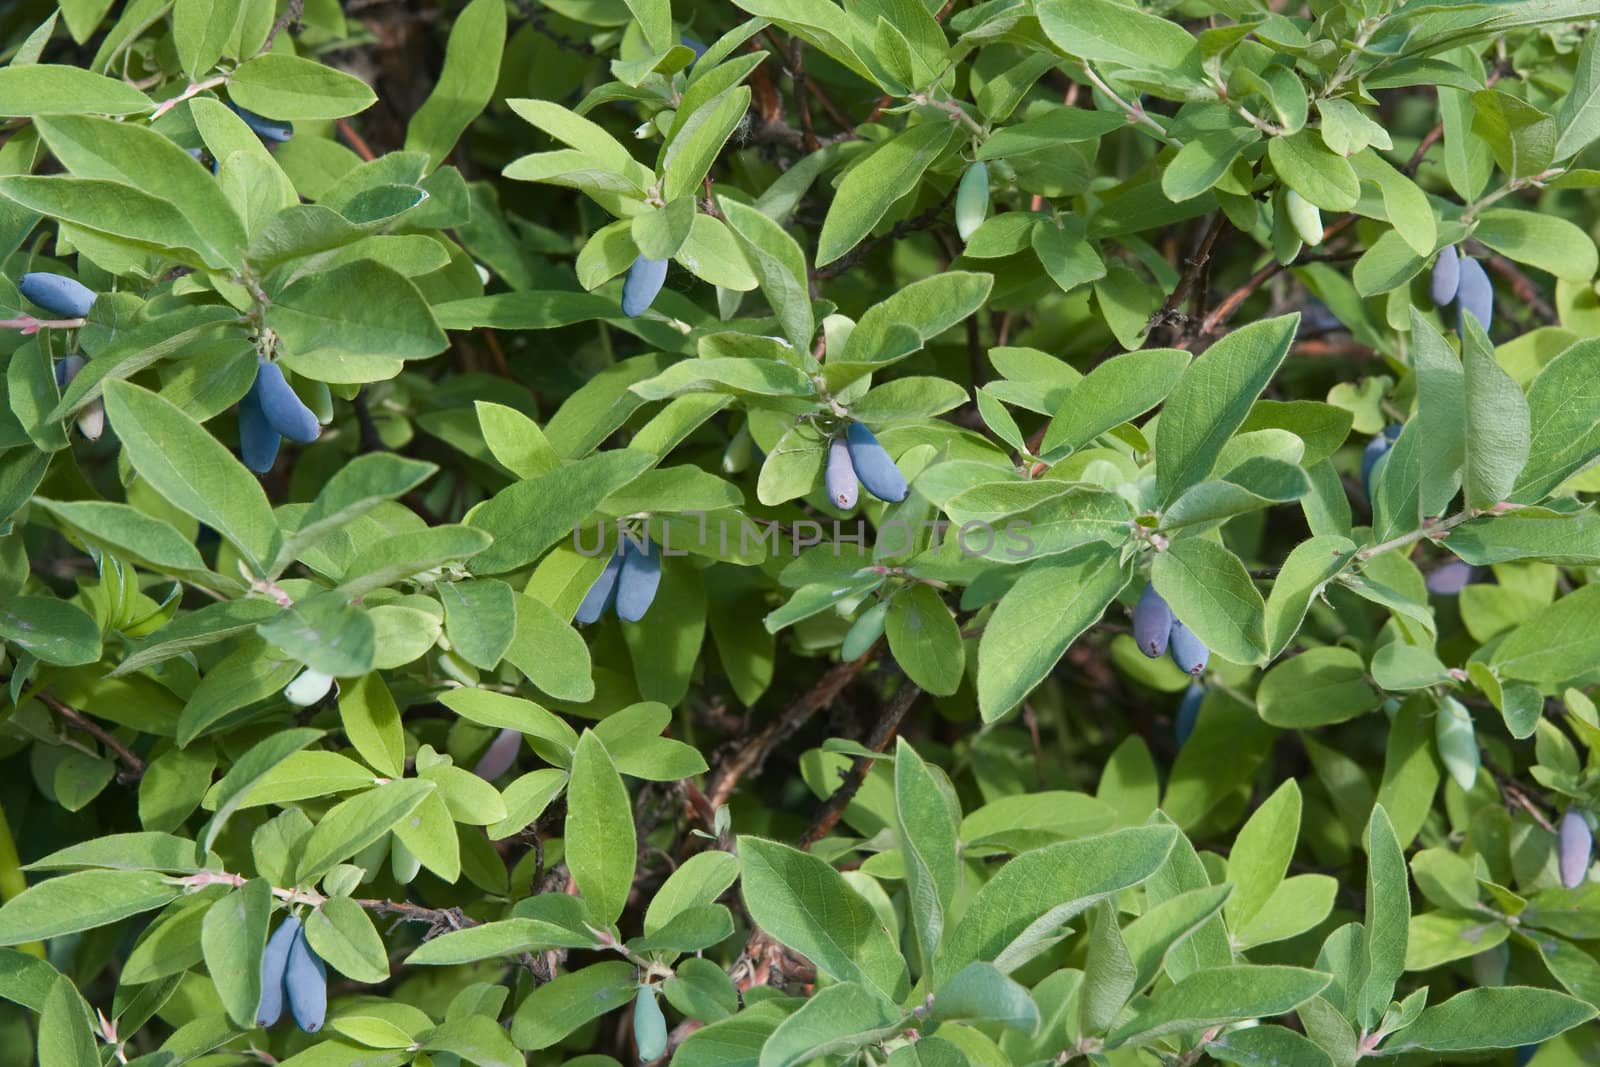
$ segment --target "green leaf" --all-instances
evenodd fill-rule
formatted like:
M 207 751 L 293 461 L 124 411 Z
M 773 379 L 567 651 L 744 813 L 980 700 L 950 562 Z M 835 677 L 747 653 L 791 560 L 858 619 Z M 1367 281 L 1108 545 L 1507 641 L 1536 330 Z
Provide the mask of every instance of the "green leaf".
M 750 106 L 751 89 L 738 85 L 697 108 L 678 127 L 663 149 L 661 167 L 662 197 L 670 202 L 682 197 L 694 197 L 699 194 L 705 177 Z M 665 0 L 634 0 L 638 2 L 660 3 L 661 8 L 666 8 Z
M 1586 340 L 1575 343 L 1545 365 L 1530 385 L 1527 393 L 1531 430 L 1528 459 L 1511 495 L 1519 502 L 1534 502 L 1551 493 L 1563 482 L 1600 454 L 1600 340 Z
M 1367 682 L 1365 666 L 1360 655 L 1348 648 L 1328 646 L 1308 650 L 1273 667 L 1262 680 L 1256 696 L 1263 721 L 1276 726 L 1292 729 L 1308 729 L 1346 721 L 1378 708 L 1380 697 Z
M 951 139 L 956 128 L 953 123 L 937 119 L 913 126 L 886 142 L 853 166 L 839 183 L 821 230 L 816 257 L 816 265 L 820 268 L 837 260 L 867 237 L 893 204 L 917 185 L 926 169 L 937 159 Z
M 356 114 L 370 106 L 377 98 L 373 91 L 358 78 L 314 61 L 282 52 L 271 52 L 248 59 L 232 72 L 228 85 L 230 97 L 243 107 L 269 118 L 283 120 L 334 119 Z
M 1489 663 L 1501 677 L 1551 685 L 1567 681 L 1589 670 L 1600 657 L 1600 628 L 1593 625 L 1593 612 L 1600 609 L 1600 585 L 1585 585 L 1519 625 L 1495 647 Z
M 472 560 L 472 570 L 480 574 L 494 574 L 521 568 L 572 531 L 607 496 L 627 484 L 652 465 L 652 456 L 625 448 L 594 454 L 532 479 L 514 483 L 475 509 L 470 517 L 471 525 L 494 536 L 494 544 Z M 554 419 L 547 428 L 557 441 Z
M 965 668 L 965 649 L 956 619 L 939 595 L 930 585 L 916 584 L 902 591 L 891 600 L 886 620 L 885 631 L 892 655 L 913 683 L 934 695 L 949 695 L 955 693 L 960 684 Z
M 1545 171 L 1554 159 L 1557 140 L 1557 126 L 1551 118 L 1532 104 L 1499 90 L 1485 89 L 1472 94 L 1474 109 L 1472 132 L 1487 143 L 1501 169 L 1512 179 L 1527 178 Z
M 741 893 L 751 917 L 765 932 L 809 959 L 821 971 L 841 982 L 860 983 L 898 1002 L 910 988 L 904 960 L 869 904 L 832 868 L 821 859 L 785 845 L 743 835 L 738 840 L 738 854 L 742 867 Z
M 683 360 L 673 364 L 657 376 L 631 386 L 632 392 L 647 400 L 658 400 L 689 392 L 714 392 L 746 397 L 810 397 L 816 392 L 815 387 L 805 372 L 787 363 L 757 358 L 714 357 Z
M 1509 497 L 1529 455 L 1529 408 L 1520 388 L 1496 361 L 1492 345 L 1475 318 L 1464 324 L 1463 359 L 1465 372 L 1466 414 L 1464 485 L 1467 506 L 1474 508 L 1488 508 Z
M 464 7 L 451 28 L 442 69 L 430 95 L 408 122 L 404 150 L 428 153 L 430 170 L 440 165 L 455 145 L 460 136 L 490 101 L 499 75 L 506 34 L 506 14 L 504 5 L 496 0 L 474 0 Z
M 306 938 L 319 957 L 336 971 L 357 982 L 376 984 L 387 981 L 390 975 L 386 951 L 382 940 L 365 910 L 351 898 L 335 896 L 328 899 L 304 918 Z
M 243 1029 L 253 1028 L 262 992 L 261 958 L 266 941 L 272 906 L 271 885 L 263 878 L 254 878 L 230 892 L 207 909 L 202 925 L 201 942 L 207 969 L 232 1023 Z
M 460 688 L 441 693 L 440 702 L 469 721 L 498 729 L 513 729 L 526 735 L 545 740 L 548 744 L 541 752 L 560 766 L 568 766 L 578 743 L 578 736 L 566 722 L 532 701 L 482 689 Z
M 359 455 L 332 473 L 311 504 L 301 515 L 293 532 L 287 536 L 273 563 L 272 575 L 280 574 L 307 548 L 373 510 L 385 501 L 399 497 L 415 488 L 439 469 L 434 464 L 405 458 L 388 453 Z
M 1166 76 L 1182 81 L 1188 73 L 1198 74 L 1198 45 L 1192 36 L 1173 21 L 1109 0 L 1046 0 L 1039 4 L 1039 24 L 1054 45 L 1067 55 L 1139 69 L 1161 69 Z
M 1402 850 L 1386 811 L 1379 803 L 1373 807 L 1365 838 L 1368 861 L 1366 907 L 1362 953 L 1364 979 L 1359 991 L 1352 990 L 1361 1027 L 1365 1032 L 1374 1029 L 1388 1009 L 1397 981 L 1404 970 L 1408 929 L 1411 915 L 1408 874 Z
M 1298 841 L 1301 818 L 1301 797 L 1297 784 L 1292 778 L 1284 783 L 1257 809 L 1239 830 L 1228 858 L 1228 879 L 1235 887 L 1225 905 L 1224 914 L 1231 929 L 1238 929 L 1256 915 L 1282 883 Z
M 181 895 L 182 887 L 170 883 L 164 875 L 154 871 L 85 870 L 50 878 L 26 889 L 0 907 L 0 945 L 16 945 L 88 930 L 164 906 Z
M 101 1061 L 95 1036 L 82 998 L 71 981 L 63 976 L 57 976 L 51 984 L 48 993 L 39 1009 L 37 1053 L 36 1067 L 99 1067 Z
M 505 583 L 490 578 L 441 584 L 435 587 L 444 609 L 445 632 L 453 649 L 468 662 L 484 670 L 493 670 L 508 649 L 515 635 L 517 623 L 517 594 Z
M 1264 621 L 1265 604 L 1239 557 L 1215 542 L 1192 536 L 1174 542 L 1167 550 L 1156 555 L 1151 571 L 1152 581 L 1175 615 L 1211 650 L 1234 663 L 1260 663 L 1266 656 Z
M 402 819 L 413 811 L 436 788 L 433 782 L 421 779 L 391 780 L 335 805 L 321 818 L 305 844 L 296 869 L 296 883 L 306 884 L 321 876 L 336 864 L 353 856 L 388 832 Z
M 928 342 L 976 312 L 990 295 L 994 279 L 988 274 L 959 271 L 948 271 L 908 284 L 869 308 L 849 335 L 841 352 L 830 357 L 823 371 L 830 388 L 839 389 L 878 369 L 908 357 Z
M 921 758 L 902 737 L 897 743 L 895 763 L 896 830 L 905 859 L 908 902 L 924 960 L 933 960 L 942 937 L 946 920 L 960 883 L 956 824 L 944 791 Z
M 1271 137 L 1268 141 L 1268 156 L 1279 177 L 1291 188 L 1316 207 L 1329 211 L 1348 211 L 1355 207 L 1360 195 L 1360 182 L 1351 162 L 1327 149 L 1317 131 L 1307 129 L 1291 135 Z
M 1264 620 L 1268 658 L 1276 657 L 1292 642 L 1301 625 L 1312 602 L 1332 579 L 1344 570 L 1354 558 L 1357 546 L 1347 538 L 1335 535 L 1320 535 L 1296 545 L 1280 568 L 1266 600 Z
M 448 341 L 413 282 L 392 269 L 366 258 L 298 279 L 273 297 L 266 310 L 267 325 L 279 334 L 285 346 L 280 357 L 286 366 L 312 379 L 337 384 L 356 384 L 390 379 L 400 372 L 404 361 L 428 358 L 444 350 Z M 349 293 L 361 293 L 361 300 L 348 299 Z
M 1030 565 L 1000 602 L 986 626 L 979 645 L 977 680 L 979 704 L 984 721 L 994 721 L 1018 705 L 1048 674 L 1075 639 L 1097 620 L 1126 584 L 1130 576 L 1115 547 L 1097 541 Z
M 537 987 L 519 1005 L 511 1023 L 512 1039 L 520 1049 L 535 1050 L 549 1047 L 589 1021 L 634 999 L 638 986 L 635 965 L 623 960 L 609 960 L 584 966 Z
M 1380 1051 L 1389 1055 L 1414 1050 L 1441 1052 L 1533 1046 L 1596 1017 L 1595 1006 L 1554 990 L 1517 986 L 1470 989 L 1423 1011 L 1416 1021 L 1386 1041 Z
M 949 934 L 933 971 L 937 987 L 974 960 L 992 962 L 1002 973 L 1009 973 L 1062 939 L 1062 925 L 1098 902 L 1147 879 L 1161 866 L 1179 835 L 1171 826 L 1144 826 L 1033 849 L 1006 863 L 975 895 L 959 922 Z
M 42 596 L 22 595 L 8 597 L 0 606 L 0 637 L 46 663 L 62 666 L 71 666 L 97 662 L 101 655 L 101 636 L 99 627 L 85 611 L 72 602 Z
M 1151 997 L 1134 1018 L 1106 1036 L 1107 1048 L 1144 1044 L 1167 1034 L 1283 1014 L 1309 1000 L 1328 985 L 1331 975 L 1295 967 L 1235 965 L 1212 968 L 1192 975 Z
M 723 213 L 782 328 L 784 335 L 796 351 L 806 351 L 810 346 L 815 329 L 804 253 L 797 242 L 777 223 L 756 209 L 725 197 L 718 197 L 718 206 Z
M 1059 448 L 1077 450 L 1104 433 L 1149 411 L 1169 395 L 1190 362 L 1190 354 L 1174 349 L 1148 349 L 1115 356 L 1099 364 L 1074 386 L 1053 416 L 1040 448 L 1047 453 Z
M 1600 137 L 1600 43 L 1586 36 L 1578 52 L 1576 73 L 1571 88 L 1562 98 L 1555 117 L 1558 132 L 1553 158 L 1557 163 L 1568 160 Z
M 902 1013 L 879 990 L 869 985 L 852 981 L 830 986 L 815 993 L 777 1027 L 761 1048 L 758 1067 L 796 1067 L 823 1057 L 847 1055 L 889 1037 L 899 1029 Z
M 85 113 L 118 116 L 137 114 L 152 109 L 154 105 L 150 98 L 125 81 L 104 76 L 76 66 L 38 63 L 26 65 L 11 65 L 0 69 L 0 115 L 7 117 L 31 117 L 36 115 Z
M 131 382 L 114 381 L 106 383 L 105 398 L 108 417 L 122 444 L 125 456 L 140 476 L 175 507 L 209 525 L 233 544 L 258 573 L 272 556 L 280 534 L 265 495 L 256 479 L 209 433 L 174 404 Z
M 257 631 L 264 639 L 313 670 L 335 677 L 356 677 L 372 670 L 376 633 L 369 614 L 335 589 L 312 595 L 286 608 L 276 617 L 258 626 Z
M 1231 332 L 1186 368 L 1162 410 L 1156 434 L 1158 496 L 1163 503 L 1170 503 L 1185 489 L 1209 475 L 1225 443 L 1245 420 L 1252 406 L 1286 356 L 1299 321 L 1297 313 L 1254 323 Z
M 631 801 L 603 743 L 592 731 L 585 731 L 575 747 L 568 791 L 565 837 L 569 870 L 594 919 L 605 926 L 614 923 L 624 910 L 634 877 L 636 844 Z

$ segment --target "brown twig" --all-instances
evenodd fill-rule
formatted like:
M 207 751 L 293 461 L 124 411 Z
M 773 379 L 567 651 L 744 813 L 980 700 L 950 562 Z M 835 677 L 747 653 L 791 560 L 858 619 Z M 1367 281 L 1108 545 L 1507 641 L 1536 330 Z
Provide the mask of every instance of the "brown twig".
M 355 130 L 346 118 L 338 118 L 336 122 L 336 128 L 341 136 L 346 140 L 351 148 L 365 161 L 371 161 L 375 158 L 375 154 L 365 141 Z
M 126 782 L 138 781 L 146 771 L 146 763 L 113 735 L 79 712 L 48 693 L 41 693 L 38 698 L 48 707 L 78 729 L 90 735 L 115 754 L 126 768 L 117 775 L 119 781 Z
M 1185 269 L 1173 291 L 1164 303 L 1150 318 L 1147 324 L 1146 346 L 1153 340 L 1155 327 L 1181 324 L 1184 320 L 1178 310 L 1190 297 L 1210 260 L 1216 242 L 1228 223 L 1226 215 L 1219 211 L 1212 220 L 1193 253 L 1185 262 Z M 1177 336 L 1180 340 L 1187 331 L 1181 328 Z
M 1196 334 L 1197 339 L 1204 339 L 1214 334 L 1227 322 L 1243 303 L 1263 285 L 1281 272 L 1301 262 L 1297 262 L 1286 265 L 1274 261 L 1267 264 L 1231 293 L 1204 318 Z M 1353 225 L 1358 217 L 1354 213 L 1342 217 L 1326 228 L 1323 237 L 1324 243 Z M 1174 347 L 1186 348 L 1191 340 L 1186 338 Z
M 773 749 L 815 714 L 830 705 L 877 651 L 875 646 L 857 660 L 836 664 L 808 691 L 790 705 L 755 736 L 747 741 L 730 757 L 720 763 L 715 778 L 706 792 L 706 798 L 713 810 L 727 803 L 740 780 L 749 774 L 758 772 Z
M 283 15 L 274 21 L 256 55 L 262 55 L 270 51 L 277 36 L 292 25 L 298 25 L 303 17 L 305 0 L 289 0 Z
M 1547 325 L 1559 325 L 1560 319 L 1558 313 L 1544 298 L 1536 284 L 1504 256 L 1493 254 L 1488 259 L 1489 268 L 1508 282 L 1518 300 L 1529 308 L 1540 321 Z
M 858 791 L 870 769 L 873 759 L 860 755 L 845 774 L 840 785 L 830 796 L 800 840 L 800 847 L 806 849 L 828 834 L 838 822 L 843 812 Z M 867 743 L 874 752 L 883 752 L 896 735 L 901 721 L 922 692 L 921 688 L 906 679 L 901 688 L 887 704 Z

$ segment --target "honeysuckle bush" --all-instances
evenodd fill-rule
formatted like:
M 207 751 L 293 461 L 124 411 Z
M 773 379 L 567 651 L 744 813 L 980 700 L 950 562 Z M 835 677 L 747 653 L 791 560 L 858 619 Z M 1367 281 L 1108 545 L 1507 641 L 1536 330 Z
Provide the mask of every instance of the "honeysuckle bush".
M 1600 794 L 1600 466 L 1600 290 L 1595 289 L 1600 75 L 1596 0 L 1122 3 L 1117 0 L 514 0 L 340 6 L 331 0 L 23 0 L 0 7 L 0 520 L 4 709 L 0 725 L 0 1061 L 56 1067 L 262 1063 L 315 1067 L 672 1063 L 688 1067 L 1111 1065 L 1591 1064 L 1600 1060 L 1600 898 L 1589 855 Z

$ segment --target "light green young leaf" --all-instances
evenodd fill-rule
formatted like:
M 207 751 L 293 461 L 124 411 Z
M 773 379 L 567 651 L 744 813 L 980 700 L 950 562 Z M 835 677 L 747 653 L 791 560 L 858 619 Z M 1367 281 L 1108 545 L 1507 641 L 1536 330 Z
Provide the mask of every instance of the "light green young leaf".
M 567 798 L 566 838 L 568 867 L 594 921 L 607 927 L 621 915 L 634 879 L 636 844 L 631 801 L 603 743 L 590 731 L 584 731 L 575 748 Z

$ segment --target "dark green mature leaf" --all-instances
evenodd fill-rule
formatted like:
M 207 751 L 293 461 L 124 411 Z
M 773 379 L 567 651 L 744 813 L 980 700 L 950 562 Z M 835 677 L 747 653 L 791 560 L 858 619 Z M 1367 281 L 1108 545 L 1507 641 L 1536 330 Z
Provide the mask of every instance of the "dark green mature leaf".
M 1379 803 L 1373 807 L 1365 838 L 1368 860 L 1366 911 L 1362 948 L 1363 980 L 1359 990 L 1353 990 L 1360 1023 L 1368 1032 L 1375 1027 L 1387 1009 L 1404 966 L 1411 913 L 1408 874 L 1401 847 L 1384 807 Z
M 1184 622 L 1209 649 L 1236 663 L 1257 663 L 1266 657 L 1264 624 L 1265 604 L 1241 561 L 1231 552 L 1208 539 L 1191 537 L 1174 542 L 1168 550 L 1158 554 L 1152 566 L 1152 579 L 1159 593 L 1168 601 L 1176 617 Z

